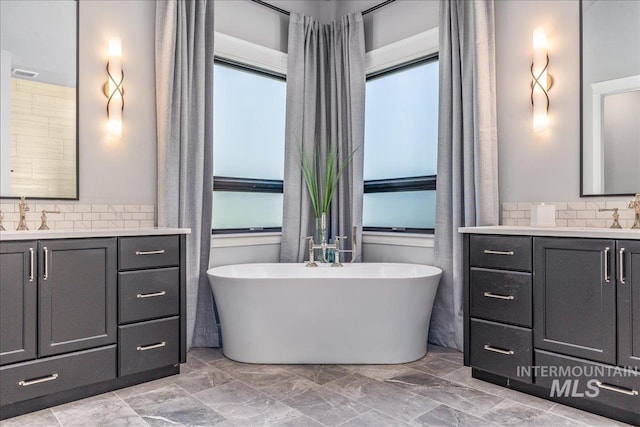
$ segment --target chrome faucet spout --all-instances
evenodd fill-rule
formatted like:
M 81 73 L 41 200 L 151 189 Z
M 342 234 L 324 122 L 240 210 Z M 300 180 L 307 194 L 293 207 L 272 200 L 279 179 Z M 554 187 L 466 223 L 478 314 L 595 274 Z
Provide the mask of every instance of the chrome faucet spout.
M 31 210 L 28 204 L 26 203 L 25 196 L 21 196 L 21 199 L 19 205 L 19 215 L 20 217 L 18 226 L 16 230 L 19 231 L 24 231 L 29 230 L 29 229 L 26 223 L 26 212 Z
M 635 220 L 633 226 L 630 228 L 635 229 L 640 229 L 640 193 L 635 195 L 635 199 L 629 202 L 628 207 L 628 208 L 636 210 L 635 211 Z

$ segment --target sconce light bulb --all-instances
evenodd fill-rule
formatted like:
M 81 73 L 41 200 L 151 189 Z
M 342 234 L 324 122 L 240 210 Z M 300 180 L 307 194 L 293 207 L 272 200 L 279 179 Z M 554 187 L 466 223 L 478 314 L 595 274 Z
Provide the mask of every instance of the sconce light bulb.
M 546 33 L 544 29 L 540 27 L 539 27 L 534 30 L 533 35 L 533 48 L 536 49 L 546 49 L 547 47 L 547 38 Z
M 113 137 L 117 137 L 121 136 L 122 132 L 122 121 L 117 119 L 110 119 L 108 122 L 108 133 Z
M 533 120 L 533 128 L 534 132 L 538 133 L 542 132 L 546 130 L 548 126 L 548 116 L 545 110 L 544 112 L 534 113 Z
M 122 63 L 122 42 L 120 38 L 112 38 L 109 42 L 109 56 L 107 68 L 108 78 L 105 88 L 105 94 L 108 98 L 107 105 L 107 114 L 108 118 L 107 131 L 112 138 L 119 138 L 122 133 L 122 120 L 124 103 L 122 83 L 123 78 Z
M 536 133 L 541 132 L 546 130 L 548 126 L 548 117 L 547 113 L 548 105 L 548 73 L 547 38 L 545 30 L 539 26 L 533 32 L 533 60 L 531 68 L 531 72 L 533 79 L 531 90 L 531 100 L 533 104 L 533 129 Z
M 121 38 L 115 37 L 116 38 L 112 38 L 109 42 L 109 56 L 110 58 L 115 57 L 121 57 L 122 55 L 122 43 Z

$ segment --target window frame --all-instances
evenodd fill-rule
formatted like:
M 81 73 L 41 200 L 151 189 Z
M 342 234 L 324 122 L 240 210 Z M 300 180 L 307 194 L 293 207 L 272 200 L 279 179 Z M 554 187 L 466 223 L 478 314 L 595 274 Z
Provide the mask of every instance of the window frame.
M 280 180 L 219 176 L 213 175 L 212 191 L 229 192 L 238 192 L 261 193 L 283 194 L 284 181 Z M 214 64 L 217 64 L 268 77 L 284 81 L 286 84 L 286 75 L 279 72 L 256 66 L 247 64 L 216 55 L 214 55 Z M 264 233 L 281 232 L 283 227 L 254 227 L 232 228 L 213 228 L 212 224 L 212 235 L 225 234 L 258 233 Z
M 366 180 L 363 184 L 363 194 L 375 193 L 396 192 L 425 191 L 435 191 L 437 187 L 437 175 L 426 175 L 422 176 L 405 177 L 371 180 Z M 423 64 L 435 61 L 439 61 L 439 53 L 435 52 L 379 70 L 370 73 L 366 75 L 366 82 L 415 67 Z M 435 228 L 390 227 L 367 226 L 363 226 L 363 231 L 376 232 L 408 233 L 417 234 L 435 234 Z

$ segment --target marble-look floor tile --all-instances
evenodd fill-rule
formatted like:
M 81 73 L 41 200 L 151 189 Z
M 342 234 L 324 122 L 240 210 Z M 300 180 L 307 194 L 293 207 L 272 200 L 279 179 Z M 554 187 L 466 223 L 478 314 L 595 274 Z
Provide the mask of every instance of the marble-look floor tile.
M 279 427 L 326 427 L 322 424 L 305 415 L 300 416 L 300 417 L 280 423 L 275 425 Z
M 361 414 L 367 411 L 371 408 L 346 397 L 323 388 L 319 388 L 314 390 L 310 389 L 284 401 L 285 404 L 296 409 L 306 415 L 327 426 L 336 426 Z
M 357 374 L 353 374 L 329 383 L 326 387 L 349 398 L 369 406 L 403 421 L 410 421 L 438 406 L 439 404 L 427 398 L 376 380 Z
M 288 371 L 285 367 L 278 365 L 263 365 L 239 363 L 226 359 L 220 359 L 211 364 L 226 374 L 251 386 L 258 389 L 286 380 L 294 378 L 296 375 Z
M 376 380 L 381 381 L 403 374 L 414 372 L 412 368 L 407 365 L 348 365 L 347 368 L 352 372 L 372 378 Z
M 424 373 L 416 371 L 415 374 L 402 375 L 386 380 L 386 382 L 444 404 L 459 410 L 476 416 L 480 416 L 488 411 L 505 399 L 492 395 Z
M 205 363 L 208 363 L 225 358 L 221 348 L 194 347 L 189 350 L 188 354 L 188 358 L 193 357 Z
M 321 427 L 343 425 L 350 427 L 365 426 L 480 426 L 493 425 L 552 426 L 621 426 L 625 424 L 472 378 L 470 368 L 462 366 L 462 354 L 456 350 L 429 345 L 428 354 L 418 361 L 400 365 L 259 365 L 239 363 L 225 358 L 220 349 L 193 348 L 179 374 L 26 415 L 2 421 L 2 427 L 131 426 L 145 425 L 160 426 L 260 426 Z
M 557 415 L 581 422 L 594 427 L 617 427 L 628 426 L 630 425 L 594 414 L 571 407 L 559 404 L 555 404 L 549 412 L 553 414 Z
M 431 411 L 420 417 L 415 422 L 415 424 L 420 426 L 439 427 L 488 427 L 492 426 L 496 427 L 500 424 L 495 424 L 489 421 L 485 420 L 455 409 L 445 405 L 441 405 Z
M 212 426 L 226 422 L 225 418 L 175 384 L 171 384 L 158 388 L 128 396 L 124 398 L 125 402 L 139 414 L 149 425 L 156 426 L 181 425 L 198 426 Z
M 427 355 L 437 356 L 462 365 L 463 364 L 464 354 L 460 351 L 456 349 L 449 348 L 438 346 L 432 344 L 428 344 Z
M 339 427 L 406 427 L 410 427 L 411 425 L 383 413 L 374 410 L 370 410 L 359 416 L 346 422 Z
M 304 378 L 295 377 L 261 388 L 260 391 L 278 400 L 283 401 L 303 392 L 307 390 L 319 387 L 317 384 Z
M 144 383 L 139 384 L 125 388 L 116 390 L 115 392 L 118 396 L 124 400 L 126 400 L 128 397 L 135 396 L 142 394 L 165 387 L 174 387 L 176 386 L 173 380 L 179 376 L 169 376 L 171 377 L 166 377 L 156 380 Z
M 52 408 L 53 413 L 63 427 L 105 426 L 122 427 L 141 427 L 147 425 L 140 416 L 121 399 L 113 393 L 106 393 L 100 395 L 69 403 Z
M 506 399 L 513 401 L 526 406 L 529 406 L 542 411 L 548 411 L 556 405 L 554 402 L 523 393 L 507 388 L 503 388 L 495 394 Z
M 501 426 L 528 426 L 532 427 L 561 426 L 567 426 L 584 425 L 584 424 L 543 411 L 508 400 L 505 400 L 483 415 L 484 419 L 489 420 Z
M 189 393 L 194 393 L 234 381 L 234 378 L 218 369 L 214 366 L 203 364 L 203 367 L 188 370 L 180 375 L 172 378 L 173 382 L 181 387 Z
M 459 369 L 460 369 L 460 364 L 437 356 L 428 354 L 427 356 L 417 361 L 413 362 L 408 365 L 414 369 L 439 377 L 443 377 Z
M 194 396 L 221 414 L 235 425 L 257 426 L 262 425 L 273 425 L 293 420 L 303 415 L 296 410 L 264 394 L 241 382 L 237 381 L 196 393 Z
M 0 425 L 3 427 L 59 427 L 61 426 L 51 409 L 46 409 L 35 412 L 0 421 Z
M 510 392 L 511 390 L 491 383 L 476 379 L 471 376 L 471 367 L 461 367 L 461 368 L 451 373 L 446 375 L 442 378 L 448 381 L 454 382 L 468 387 L 498 396 L 501 396 L 505 391 Z
M 351 373 L 346 368 L 336 365 L 291 365 L 286 367 L 287 371 L 291 372 L 297 375 L 307 379 L 315 383 L 322 385 L 334 380 L 345 376 Z

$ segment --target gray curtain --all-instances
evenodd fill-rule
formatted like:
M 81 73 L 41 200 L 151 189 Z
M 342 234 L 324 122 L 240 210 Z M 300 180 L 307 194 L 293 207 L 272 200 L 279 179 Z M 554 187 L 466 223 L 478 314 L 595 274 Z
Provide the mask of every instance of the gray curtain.
M 497 225 L 499 221 L 499 208 L 497 150 L 494 18 L 494 0 L 471 1 L 465 0 L 444 0 L 440 3 L 439 102 L 439 121 L 437 202 L 435 236 L 435 264 L 444 270 L 433 309 L 429 341 L 463 350 L 463 260 L 462 237 L 457 230 L 459 226 Z
M 365 72 L 364 30 L 361 13 L 344 16 L 340 21 L 329 24 L 321 24 L 313 18 L 291 13 L 289 26 L 284 189 L 284 214 L 282 231 L 281 262 L 301 262 L 307 258 L 307 246 L 300 238 L 313 234 L 315 227 L 315 217 L 300 168 L 301 151 L 311 154 L 318 147 L 321 159 L 325 158 L 331 144 L 337 144 L 338 156 L 342 163 L 357 148 L 351 164 L 345 171 L 332 201 L 328 220 L 330 237 L 341 235 L 351 237 L 351 226 L 358 226 L 357 240 L 361 240 L 362 208 Z M 345 246 L 350 246 L 350 241 L 346 241 Z
M 214 32 L 213 1 L 164 0 L 156 2 L 156 96 L 158 152 L 158 226 L 189 227 L 192 233 L 187 237 L 187 266 L 186 270 L 187 286 L 187 346 L 219 346 L 213 298 L 206 276 L 210 256 L 213 165 L 212 150 L 213 124 L 213 48 Z

